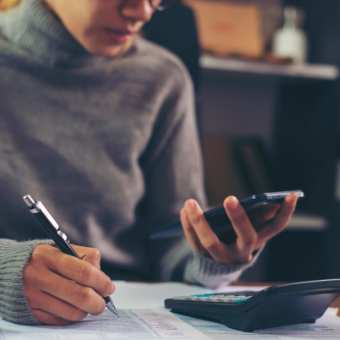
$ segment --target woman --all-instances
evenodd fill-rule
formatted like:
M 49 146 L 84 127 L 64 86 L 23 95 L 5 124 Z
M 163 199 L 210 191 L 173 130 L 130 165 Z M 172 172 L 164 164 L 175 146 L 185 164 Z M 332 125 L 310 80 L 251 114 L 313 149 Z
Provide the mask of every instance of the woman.
M 0 313 L 9 321 L 28 324 L 41 323 L 61 325 L 84 318 L 87 313 L 98 314 L 106 308 L 102 297 L 113 293 L 114 288 L 108 276 L 100 270 L 100 253 L 104 270 L 113 279 L 150 280 L 182 280 L 214 287 L 236 278 L 254 261 L 253 255 L 273 236 L 285 228 L 294 209 L 297 199 L 293 194 L 286 199 L 281 209 L 268 215 L 264 227 L 257 233 L 235 197 L 228 197 L 223 203 L 238 236 L 236 243 L 228 246 L 221 242 L 208 226 L 198 202 L 205 208 L 201 158 L 194 118 L 192 85 L 185 69 L 175 57 L 161 48 L 134 36 L 151 17 L 161 0 L 24 0 L 19 6 L 0 16 L 0 116 L 0 185 L 3 197 L 0 207 Z M 76 243 L 101 250 L 74 246 L 82 260 L 71 258 L 54 247 L 22 203 L 21 197 L 27 193 L 42 201 L 62 226 L 62 230 Z M 179 211 L 186 238 L 175 238 L 169 241 L 149 243 L 148 232 L 176 218 Z

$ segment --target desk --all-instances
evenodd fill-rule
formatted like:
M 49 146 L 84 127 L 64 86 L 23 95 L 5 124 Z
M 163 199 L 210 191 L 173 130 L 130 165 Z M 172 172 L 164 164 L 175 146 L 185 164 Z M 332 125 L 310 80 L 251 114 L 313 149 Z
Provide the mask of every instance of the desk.
M 327 314 L 313 324 L 306 324 L 292 325 L 276 328 L 258 330 L 252 333 L 246 333 L 233 330 L 220 323 L 195 318 L 189 316 L 171 313 L 164 308 L 164 299 L 175 296 L 199 294 L 211 292 L 208 288 L 180 283 L 138 283 L 115 281 L 117 289 L 112 298 L 120 314 L 121 318 L 115 318 L 108 310 L 99 316 L 89 316 L 83 320 L 63 327 L 49 326 L 31 326 L 17 325 L 4 321 L 0 321 L 0 340 L 47 340 L 64 339 L 95 340 L 108 339 L 143 340 L 147 339 L 162 340 L 256 340 L 286 340 L 294 338 L 294 340 L 310 339 L 325 340 L 325 334 L 332 336 L 326 339 L 340 339 L 340 322 L 337 316 Z M 250 287 L 249 283 L 241 283 L 225 288 L 230 290 L 245 290 L 244 286 Z M 254 286 L 260 288 L 257 282 Z

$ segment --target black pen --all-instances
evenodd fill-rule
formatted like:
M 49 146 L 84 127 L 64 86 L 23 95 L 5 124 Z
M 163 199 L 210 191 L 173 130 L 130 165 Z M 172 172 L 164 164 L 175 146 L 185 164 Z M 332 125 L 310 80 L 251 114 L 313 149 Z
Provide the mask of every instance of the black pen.
M 34 214 L 34 215 L 44 228 L 49 235 L 54 241 L 61 251 L 65 254 L 80 258 L 68 242 L 66 234 L 61 231 L 58 224 L 40 201 L 36 201 L 29 195 L 25 195 L 23 199 L 29 208 L 30 212 Z M 118 313 L 110 297 L 103 297 L 106 303 L 106 307 L 113 313 L 118 317 L 119 317 Z

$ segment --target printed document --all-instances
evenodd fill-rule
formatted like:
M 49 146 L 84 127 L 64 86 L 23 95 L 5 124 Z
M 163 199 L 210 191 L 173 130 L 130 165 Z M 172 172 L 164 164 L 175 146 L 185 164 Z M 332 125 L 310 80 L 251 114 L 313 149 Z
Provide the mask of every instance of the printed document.
M 120 318 L 116 318 L 112 313 L 107 310 L 100 316 L 89 316 L 82 321 L 73 323 L 67 326 L 28 326 L 18 325 L 4 321 L 0 321 L 0 340 L 47 340 L 51 339 L 60 340 L 67 339 L 75 340 L 120 339 L 138 340 L 145 339 L 206 340 L 210 340 L 206 335 L 187 324 L 165 309 L 137 309 L 135 310 L 118 310 Z
M 178 296 L 200 294 L 212 292 L 210 289 L 178 283 L 147 284 L 143 283 L 128 283 L 120 281 L 116 283 L 116 292 L 111 296 L 122 318 L 117 319 L 107 310 L 100 316 L 90 316 L 81 321 L 65 327 L 43 326 L 21 326 L 4 321 L 0 321 L 0 340 L 23 340 L 30 339 L 34 340 L 67 339 L 91 340 L 104 339 L 140 340 L 144 339 L 207 340 L 302 340 L 310 339 L 319 340 L 329 340 L 340 339 L 340 318 L 336 316 L 337 309 L 328 309 L 323 317 L 318 320 L 313 324 L 304 324 L 292 325 L 260 330 L 250 333 L 233 330 L 220 323 L 204 320 L 184 315 L 174 314 L 164 308 L 164 299 Z M 251 290 L 259 290 L 265 287 L 243 287 L 227 286 L 219 288 L 216 292 L 227 292 Z
M 327 314 L 313 324 L 301 324 L 284 326 L 259 330 L 249 333 L 233 330 L 222 324 L 199 319 L 193 317 L 176 314 L 179 318 L 187 323 L 207 336 L 212 340 L 274 340 L 301 340 L 312 339 L 329 340 L 340 339 L 340 319 L 339 317 Z

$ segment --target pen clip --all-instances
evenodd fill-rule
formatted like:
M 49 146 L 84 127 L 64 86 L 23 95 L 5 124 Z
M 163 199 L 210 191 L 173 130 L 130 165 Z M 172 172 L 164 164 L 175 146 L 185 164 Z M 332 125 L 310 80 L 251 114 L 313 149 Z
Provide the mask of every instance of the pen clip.
M 36 201 L 29 195 L 27 195 L 23 197 L 23 198 L 25 202 L 28 206 L 32 214 L 33 213 L 42 213 L 45 217 L 55 229 L 57 231 L 59 230 L 59 226 L 58 224 L 51 215 L 42 203 L 43 202 L 37 201 Z
M 39 210 L 40 210 L 41 213 L 48 219 L 51 224 L 57 231 L 59 230 L 59 226 L 56 221 L 55 221 L 51 215 L 42 203 L 43 202 L 38 201 L 37 203 L 36 201 L 35 208 Z

